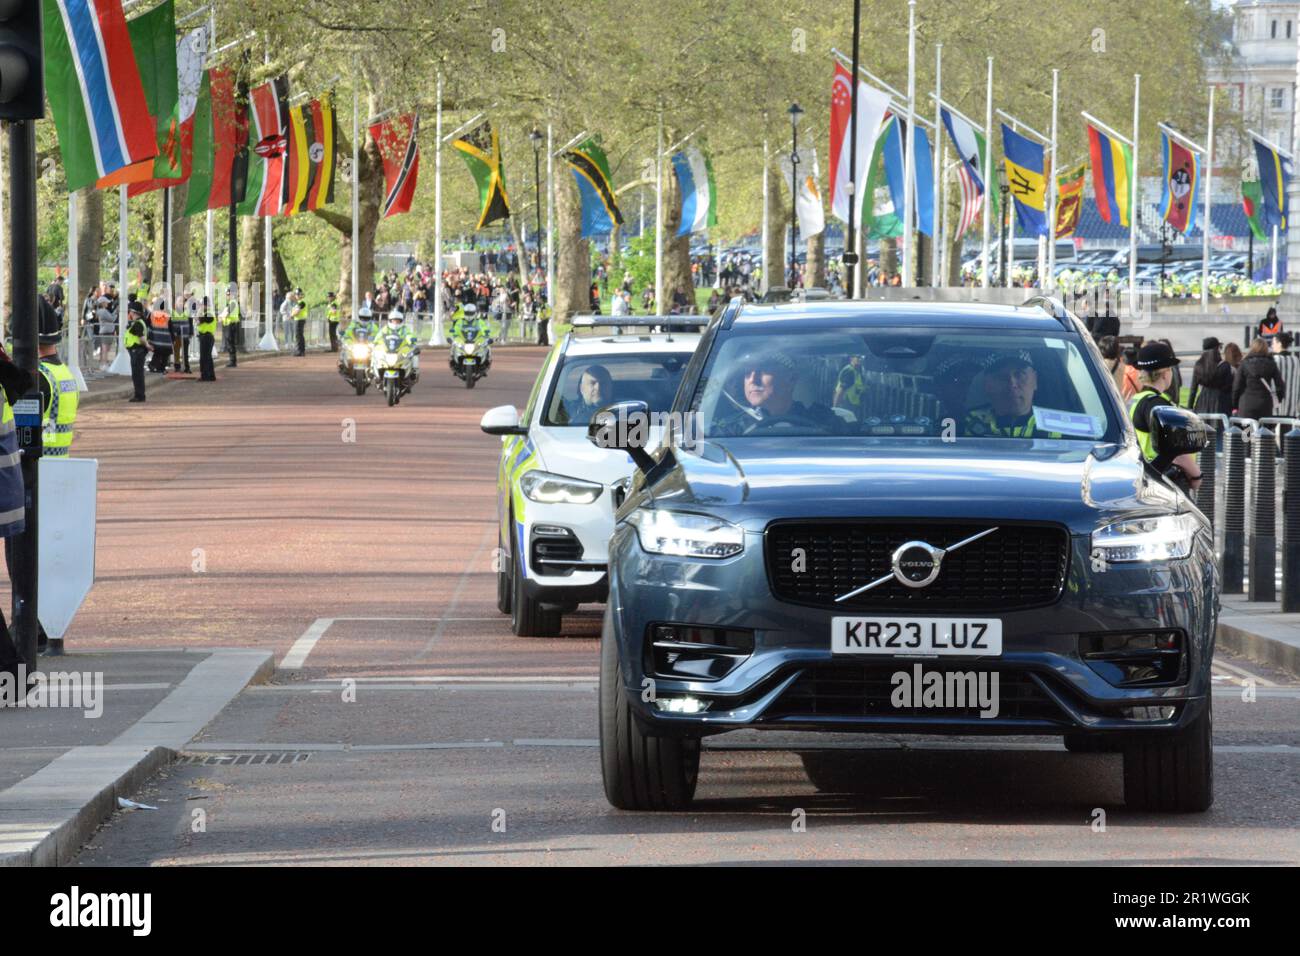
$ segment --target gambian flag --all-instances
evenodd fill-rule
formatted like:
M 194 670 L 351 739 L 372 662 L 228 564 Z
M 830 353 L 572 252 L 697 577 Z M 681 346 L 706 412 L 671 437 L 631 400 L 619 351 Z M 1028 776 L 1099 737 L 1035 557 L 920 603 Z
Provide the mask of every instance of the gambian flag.
M 409 211 L 418 179 L 419 156 L 417 139 L 418 131 L 418 114 L 406 114 L 385 122 L 374 124 L 369 129 L 370 134 L 378 146 L 383 163 L 386 187 L 385 198 L 381 207 L 381 219 Z
M 611 233 L 615 222 L 622 224 L 624 220 L 615 198 L 606 155 L 594 139 L 590 138 L 564 154 L 564 159 L 572 168 L 582 201 L 582 238 Z
M 1132 150 L 1126 143 L 1108 136 L 1089 124 L 1087 130 L 1095 199 L 1098 211 L 1104 221 L 1128 227 L 1131 201 L 1132 161 Z
M 128 184 L 139 184 L 167 174 L 169 167 L 164 147 L 167 126 L 177 103 L 178 89 L 175 54 L 175 29 L 174 6 L 172 0 L 166 0 L 153 9 L 128 21 L 128 30 L 134 55 L 139 70 L 158 150 L 154 159 L 131 165 L 98 181 L 97 189 Z
M 208 32 L 205 26 L 188 32 L 176 43 L 175 58 L 178 97 L 171 114 L 157 132 L 160 150 L 153 169 L 154 179 L 132 185 L 127 192 L 131 196 L 176 185 L 191 176 L 194 126 L 194 117 L 199 91 L 205 75 L 204 70 L 208 47 Z
M 133 164 L 150 160 L 158 154 L 153 124 L 120 0 L 41 0 L 46 89 L 55 122 L 68 188 L 71 192 L 95 184 L 99 179 Z
M 475 229 L 481 229 L 494 222 L 508 218 L 511 214 L 501 166 L 501 155 L 498 132 L 486 121 L 463 136 L 452 141 L 451 145 L 461 152 L 479 188 L 481 214 Z
M 193 124 L 194 129 L 190 183 L 184 215 L 188 216 L 211 209 L 225 209 L 231 204 L 232 172 L 237 152 L 240 112 L 236 107 L 234 79 L 230 70 L 213 68 L 204 74 L 196 102 Z M 244 197 L 236 196 L 236 203 Z
M 1081 162 L 1076 166 L 1059 173 L 1057 180 L 1057 194 L 1055 238 L 1063 238 L 1073 236 L 1077 228 L 1082 207 L 1084 187 L 1087 167 L 1086 162 Z
M 289 121 L 287 76 L 281 76 L 252 90 L 250 96 L 249 154 L 245 196 L 237 209 L 238 215 L 272 216 L 283 212 L 288 202 L 288 178 L 285 171 Z

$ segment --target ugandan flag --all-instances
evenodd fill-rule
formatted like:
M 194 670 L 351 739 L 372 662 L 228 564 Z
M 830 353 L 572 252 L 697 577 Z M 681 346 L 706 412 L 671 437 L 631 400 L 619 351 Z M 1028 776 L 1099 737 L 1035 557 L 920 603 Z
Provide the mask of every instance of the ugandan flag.
M 1057 193 L 1055 238 L 1065 238 L 1073 236 L 1078 226 L 1082 206 L 1087 163 L 1081 161 L 1078 165 L 1059 174 L 1057 180 Z
M 284 212 L 292 215 L 304 210 L 313 210 L 332 201 L 335 158 L 336 133 L 332 101 L 328 97 L 290 109 L 290 129 L 288 143 L 287 165 L 289 180 L 289 201 Z
M 482 229 L 494 222 L 508 218 L 511 214 L 501 166 L 501 155 L 498 132 L 486 121 L 463 136 L 453 140 L 451 145 L 461 152 L 479 188 L 481 214 L 475 229 Z
M 332 92 L 311 104 L 311 121 L 315 139 L 309 148 L 309 156 L 312 167 L 311 182 L 308 191 L 305 209 L 314 210 L 333 202 L 337 152 L 337 134 L 336 115 Z
M 611 181 L 606 155 L 594 139 L 590 138 L 564 154 L 564 159 L 572 168 L 582 201 L 582 238 L 611 233 L 615 223 L 622 224 L 624 219 L 617 205 Z

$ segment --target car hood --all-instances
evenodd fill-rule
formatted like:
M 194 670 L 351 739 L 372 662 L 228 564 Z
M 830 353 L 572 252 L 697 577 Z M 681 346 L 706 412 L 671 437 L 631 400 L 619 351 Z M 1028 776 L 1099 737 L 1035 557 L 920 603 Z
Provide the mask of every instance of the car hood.
M 636 470 L 630 455 L 621 450 L 597 448 L 588 440 L 586 426 L 550 426 L 532 428 L 530 435 L 539 458 L 538 467 L 554 473 L 609 485 L 628 477 Z M 659 444 L 662 429 L 657 426 L 648 429 L 652 448 Z
M 674 448 L 668 471 L 653 485 L 657 505 L 713 513 L 756 530 L 778 517 L 919 517 L 1046 521 L 1066 525 L 1079 534 L 1093 530 L 1100 520 L 1133 514 L 1169 512 L 1193 508 L 1186 498 L 1144 466 L 1137 446 L 1039 440 L 973 439 L 945 442 L 935 439 L 805 439 L 796 447 L 788 437 L 700 441 L 693 449 Z

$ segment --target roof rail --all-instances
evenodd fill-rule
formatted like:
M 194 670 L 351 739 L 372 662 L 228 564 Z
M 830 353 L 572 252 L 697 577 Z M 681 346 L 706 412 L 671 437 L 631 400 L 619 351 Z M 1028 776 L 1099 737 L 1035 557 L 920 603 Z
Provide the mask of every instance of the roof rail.
M 570 324 L 574 328 L 613 327 L 624 328 L 647 328 L 656 327 L 681 329 L 687 327 L 697 327 L 706 325 L 709 321 L 709 315 L 662 315 L 610 316 L 593 314 L 573 316 Z
M 1037 307 L 1041 308 L 1058 321 L 1068 330 L 1073 330 L 1073 317 L 1062 300 L 1056 297 L 1040 293 L 1031 296 L 1023 302 L 1022 307 Z
M 720 310 L 718 321 L 721 328 L 726 329 L 730 329 L 735 320 L 739 315 L 745 303 L 744 297 L 740 295 L 736 295 Z

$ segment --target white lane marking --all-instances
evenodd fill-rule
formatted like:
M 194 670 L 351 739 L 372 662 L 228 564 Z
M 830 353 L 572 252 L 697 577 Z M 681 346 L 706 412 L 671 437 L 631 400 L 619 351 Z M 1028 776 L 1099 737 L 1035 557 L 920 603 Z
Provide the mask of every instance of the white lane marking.
M 294 670 L 301 669 L 311 651 L 335 619 L 331 618 L 321 618 L 315 620 L 298 639 L 280 664 L 280 670 Z
M 388 683 L 396 681 L 408 683 L 582 683 L 598 681 L 598 674 L 567 675 L 470 676 L 415 676 L 398 678 L 386 677 L 362 677 L 350 678 L 358 683 Z M 306 683 L 338 684 L 340 678 L 316 678 Z
M 492 529 L 485 526 L 477 547 L 461 573 L 455 589 L 447 606 L 448 615 L 455 610 L 485 547 Z M 416 656 L 415 660 L 423 660 L 429 655 L 442 635 L 448 618 L 442 618 L 436 626 L 433 633 L 424 647 Z
M 363 685 L 367 691 L 390 692 L 453 693 L 457 691 L 496 692 L 535 691 L 539 692 L 562 693 L 577 692 L 594 693 L 598 686 L 597 681 L 529 683 L 516 682 L 506 683 L 409 683 L 390 680 L 386 682 L 368 683 Z M 272 685 L 261 685 L 249 688 L 247 692 L 254 695 L 281 694 L 335 695 L 342 687 L 341 679 L 330 682 L 319 682 Z
M 1254 680 L 1257 685 L 1265 687 L 1278 687 L 1277 683 L 1269 680 L 1248 670 L 1220 660 L 1215 660 L 1211 666 L 1215 669 L 1221 669 L 1233 675 L 1240 677 Z
M 153 690 L 162 690 L 172 688 L 172 683 L 110 683 L 102 685 L 104 690 L 128 691 Z
M 516 739 L 511 742 L 516 746 L 555 747 L 574 747 L 591 748 L 599 746 L 599 739 Z
M 1043 742 L 992 742 L 942 741 L 902 743 L 876 743 L 870 744 L 848 743 L 837 745 L 817 744 L 804 746 L 794 743 L 767 744 L 761 743 L 703 743 L 704 751 L 777 751 L 796 752 L 819 751 L 852 752 L 898 751 L 973 751 L 986 752 L 1009 751 L 1050 752 L 1066 753 L 1063 742 L 1050 739 Z M 1268 754 L 1300 757 L 1300 746 L 1277 744 L 1273 745 L 1215 745 L 1213 749 L 1218 753 L 1241 754 Z M 1117 753 L 1097 756 L 1121 756 Z

